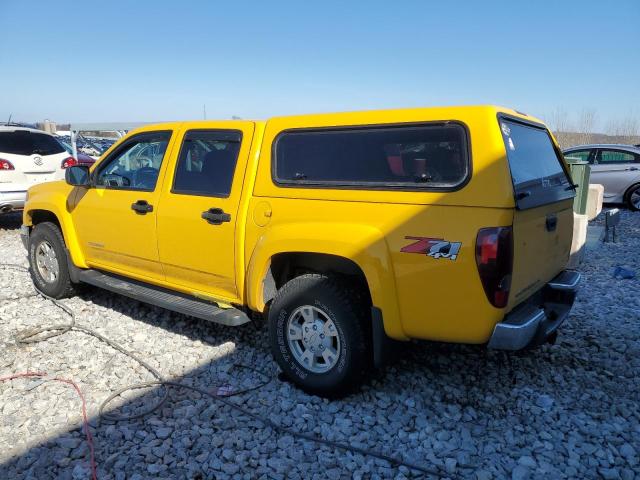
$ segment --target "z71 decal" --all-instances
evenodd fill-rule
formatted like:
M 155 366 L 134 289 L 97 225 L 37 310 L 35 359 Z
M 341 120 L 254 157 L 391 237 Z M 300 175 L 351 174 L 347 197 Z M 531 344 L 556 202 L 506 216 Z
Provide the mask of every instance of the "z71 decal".
M 461 246 L 461 242 L 452 242 L 437 238 L 421 237 L 405 236 L 405 239 L 410 240 L 414 240 L 415 242 L 405 246 L 400 251 L 404 253 L 410 253 L 423 254 L 436 259 L 445 258 L 454 261 L 456 260 Z

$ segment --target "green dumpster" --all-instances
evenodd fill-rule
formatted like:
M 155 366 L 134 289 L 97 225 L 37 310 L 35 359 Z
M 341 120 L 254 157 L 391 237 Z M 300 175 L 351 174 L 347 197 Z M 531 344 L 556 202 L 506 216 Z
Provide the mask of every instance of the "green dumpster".
M 590 167 L 588 162 L 575 159 L 571 157 L 565 157 L 565 159 L 568 163 L 573 181 L 577 186 L 576 188 L 573 208 L 575 213 L 580 214 L 586 214 L 586 209 L 589 190 Z

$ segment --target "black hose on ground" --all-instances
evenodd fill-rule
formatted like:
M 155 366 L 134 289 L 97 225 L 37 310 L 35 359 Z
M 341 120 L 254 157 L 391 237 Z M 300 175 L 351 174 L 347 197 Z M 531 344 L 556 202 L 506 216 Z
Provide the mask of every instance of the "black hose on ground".
M 250 366 L 235 363 L 234 367 L 246 369 L 254 372 L 263 377 L 263 381 L 255 386 L 225 395 L 215 394 L 205 389 L 184 383 L 167 380 L 153 367 L 143 360 L 116 343 L 94 330 L 77 324 L 75 313 L 66 305 L 58 300 L 48 296 L 36 289 L 37 294 L 18 298 L 30 298 L 39 295 L 50 301 L 68 315 L 71 319 L 70 323 L 28 329 L 18 332 L 15 337 L 17 344 L 34 344 L 74 331 L 80 332 L 94 337 L 136 362 L 148 371 L 157 380 L 129 385 L 114 392 L 102 402 L 99 408 L 99 414 L 103 419 L 113 422 L 135 420 L 150 414 L 164 405 L 168 398 L 169 392 L 169 387 L 191 390 L 199 393 L 221 403 L 242 414 L 280 433 L 290 435 L 295 438 L 309 441 L 346 451 L 384 460 L 395 466 L 403 466 L 414 471 L 438 477 L 451 476 L 442 472 L 438 469 L 415 464 L 375 451 L 314 436 L 314 435 L 292 430 L 277 423 L 268 418 L 255 413 L 229 400 L 228 397 L 240 395 L 262 388 L 272 381 L 272 377 Z M 163 387 L 164 391 L 159 400 L 143 411 L 130 415 L 121 415 L 110 412 L 105 412 L 107 405 L 125 392 L 156 386 Z M 0 268 L 25 272 L 30 270 L 26 267 L 15 264 L 0 264 Z

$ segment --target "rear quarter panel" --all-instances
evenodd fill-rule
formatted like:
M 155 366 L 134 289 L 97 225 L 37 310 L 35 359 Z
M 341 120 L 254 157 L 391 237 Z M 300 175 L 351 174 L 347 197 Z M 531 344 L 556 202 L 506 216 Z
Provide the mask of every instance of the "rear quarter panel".
M 457 108 L 400 110 L 384 112 L 366 112 L 273 119 L 267 122 L 254 191 L 249 207 L 245 256 L 249 260 L 249 302 L 252 308 L 262 309 L 260 290 L 270 256 L 281 251 L 307 251 L 340 255 L 355 261 L 365 273 L 374 305 L 382 309 L 386 334 L 397 339 L 414 338 L 471 343 L 486 342 L 494 326 L 504 315 L 504 310 L 494 308 L 488 302 L 480 281 L 475 261 L 475 241 L 478 230 L 483 227 L 512 225 L 514 204 L 511 180 L 494 107 L 461 107 Z M 391 191 L 277 186 L 272 179 L 272 144 L 277 135 L 284 130 L 299 128 L 422 122 L 456 121 L 465 125 L 470 135 L 472 170 L 468 183 L 456 191 Z M 416 238 L 437 239 L 461 244 L 456 259 L 428 257 L 426 250 L 414 253 Z M 254 212 L 270 210 L 268 220 L 256 222 Z
M 264 277 L 269 259 L 275 254 L 285 252 L 313 252 L 337 255 L 353 260 L 365 274 L 374 305 L 381 309 L 387 334 L 396 339 L 414 338 L 473 343 L 484 343 L 504 312 L 491 306 L 487 300 L 478 275 L 475 260 L 475 242 L 478 229 L 490 225 L 510 225 L 513 211 L 504 209 L 377 203 L 374 208 L 369 203 L 273 198 L 268 201 L 272 212 L 270 222 L 264 227 L 251 221 L 247 228 L 247 248 L 255 247 L 245 255 L 250 258 L 249 275 L 252 290 L 248 295 L 250 306 L 259 310 L 263 307 L 261 281 Z M 411 246 L 419 243 L 414 237 L 441 239 L 461 244 L 456 259 L 428 257 L 427 251 L 410 252 Z M 253 198 L 249 210 L 254 212 L 264 200 Z

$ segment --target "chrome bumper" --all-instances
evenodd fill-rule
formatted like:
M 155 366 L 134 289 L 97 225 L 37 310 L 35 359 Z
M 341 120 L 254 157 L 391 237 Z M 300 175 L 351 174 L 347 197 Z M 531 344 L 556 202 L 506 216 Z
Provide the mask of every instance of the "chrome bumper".
M 524 303 L 505 316 L 504 320 L 496 325 L 488 344 L 489 348 L 508 350 L 519 350 L 531 345 L 543 343 L 553 335 L 568 316 L 573 303 L 581 275 L 577 272 L 568 270 L 562 272 Z

